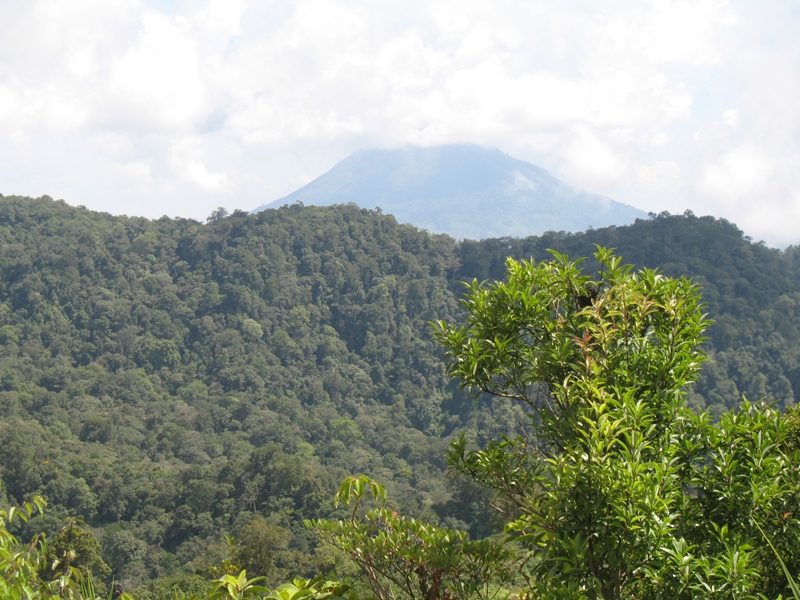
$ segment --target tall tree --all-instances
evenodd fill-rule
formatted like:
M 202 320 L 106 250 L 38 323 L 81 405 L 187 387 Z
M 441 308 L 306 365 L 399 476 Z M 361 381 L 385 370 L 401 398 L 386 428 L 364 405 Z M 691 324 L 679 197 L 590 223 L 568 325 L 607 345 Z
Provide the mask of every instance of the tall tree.
M 464 435 L 453 444 L 449 458 L 452 467 L 496 491 L 496 505 L 508 515 L 507 531 L 524 544 L 531 569 L 531 589 L 539 598 L 575 598 L 750 597 L 768 584 L 758 569 L 762 543 L 752 534 L 754 519 L 773 517 L 790 482 L 763 489 L 759 497 L 733 499 L 714 513 L 708 506 L 743 487 L 761 485 L 790 466 L 779 445 L 787 434 L 778 413 L 747 407 L 762 430 L 759 469 L 724 451 L 725 444 L 746 442 L 743 426 L 732 417 L 716 429 L 705 415 L 697 416 L 685 407 L 685 387 L 695 379 L 704 357 L 698 346 L 707 323 L 697 287 L 687 278 L 670 279 L 647 269 L 635 273 L 608 250 L 599 248 L 595 256 L 602 269 L 593 280 L 565 256 L 554 252 L 554 260 L 541 263 L 507 260 L 507 280 L 488 284 L 472 283 L 463 303 L 469 315 L 464 327 L 437 322 L 437 336 L 448 352 L 448 373 L 474 392 L 515 399 L 526 404 L 532 415 L 522 436 L 494 440 L 481 450 L 470 450 Z M 734 479 L 706 466 L 723 463 Z

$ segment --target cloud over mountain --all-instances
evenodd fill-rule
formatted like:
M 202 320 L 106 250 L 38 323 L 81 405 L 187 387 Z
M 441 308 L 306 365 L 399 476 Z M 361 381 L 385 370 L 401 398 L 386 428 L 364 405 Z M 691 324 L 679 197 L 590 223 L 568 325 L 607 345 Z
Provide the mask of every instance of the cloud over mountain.
M 499 147 L 576 185 L 654 211 L 710 213 L 733 221 L 772 244 L 796 243 L 800 206 L 800 111 L 796 100 L 800 91 L 800 15 L 793 0 L 760 3 L 720 0 L 586 3 L 509 0 L 498 5 L 484 2 L 437 0 L 378 3 L 359 0 L 296 0 L 288 3 L 245 0 L 31 0 L 3 3 L 0 34 L 0 193 L 47 194 L 101 210 L 158 217 L 165 213 L 203 219 L 216 207 L 249 208 L 285 195 L 358 148 L 475 143 Z

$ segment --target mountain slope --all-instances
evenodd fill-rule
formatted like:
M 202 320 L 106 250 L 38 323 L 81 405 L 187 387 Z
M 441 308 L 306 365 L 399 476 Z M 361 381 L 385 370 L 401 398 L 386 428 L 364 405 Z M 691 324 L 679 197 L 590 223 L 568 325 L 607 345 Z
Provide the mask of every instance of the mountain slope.
M 449 145 L 428 148 L 412 147 L 387 150 L 365 150 L 356 152 L 304 187 L 271 204 L 260 207 L 253 212 L 297 202 L 320 206 L 353 202 L 365 208 L 379 207 L 399 220 L 435 232 L 445 232 L 457 238 L 478 239 L 505 236 L 525 236 L 552 231 L 578 231 L 611 225 L 624 225 L 646 216 L 644 212 L 626 205 L 570 187 L 539 167 L 511 157 L 498 150 L 474 145 Z

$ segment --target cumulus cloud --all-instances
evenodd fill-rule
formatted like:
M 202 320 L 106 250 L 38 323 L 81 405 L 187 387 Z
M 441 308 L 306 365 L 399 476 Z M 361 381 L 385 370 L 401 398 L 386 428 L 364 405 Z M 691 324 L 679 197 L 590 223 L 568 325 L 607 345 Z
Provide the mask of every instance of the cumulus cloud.
M 749 144 L 734 149 L 724 154 L 717 163 L 706 165 L 699 186 L 699 193 L 715 198 L 735 200 L 745 196 L 751 196 L 762 192 L 775 172 L 775 162 L 757 147 Z
M 800 94 L 798 15 L 789 0 L 766 5 L 734 0 L 624 0 L 600 4 L 507 0 L 498 5 L 474 0 L 410 0 L 400 3 L 376 3 L 363 0 L 298 0 L 292 3 L 221 0 L 169 4 L 139 0 L 31 0 L 5 6 L 0 32 L 0 193 L 48 194 L 102 210 L 158 216 L 163 212 L 202 219 L 223 201 L 244 209 L 279 198 L 361 147 L 468 142 L 488 144 L 545 167 L 569 183 L 653 211 L 710 213 L 736 221 L 748 234 L 778 244 L 799 241 L 786 216 L 797 212 L 800 117 L 796 99 Z
M 200 141 L 196 138 L 190 137 L 177 139 L 171 146 L 169 156 L 171 165 L 176 175 L 184 181 L 208 193 L 231 192 L 233 186 L 227 173 L 223 172 L 211 172 L 205 164 Z
M 138 127 L 147 130 L 176 130 L 191 131 L 194 124 L 208 111 L 205 99 L 206 89 L 200 78 L 197 52 L 188 26 L 183 19 L 175 19 L 148 10 L 141 16 L 139 38 L 108 66 L 107 78 L 100 84 L 101 105 L 105 113 L 102 118 L 115 127 Z

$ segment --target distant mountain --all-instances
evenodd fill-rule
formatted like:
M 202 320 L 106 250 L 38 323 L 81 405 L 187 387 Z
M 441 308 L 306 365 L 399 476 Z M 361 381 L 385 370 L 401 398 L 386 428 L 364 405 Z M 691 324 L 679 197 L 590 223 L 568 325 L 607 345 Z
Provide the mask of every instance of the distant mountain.
M 639 209 L 571 187 L 537 166 L 511 157 L 497 149 L 471 145 L 448 145 L 433 147 L 409 147 L 389 150 L 373 149 L 356 152 L 310 183 L 289 195 L 274 202 L 257 208 L 253 212 L 297 202 L 321 206 L 352 202 L 364 208 L 379 207 L 399 220 L 433 232 L 447 233 L 457 238 L 482 239 L 491 237 L 512 236 L 522 237 L 552 231 L 582 231 L 590 228 L 628 224 L 647 215 Z

